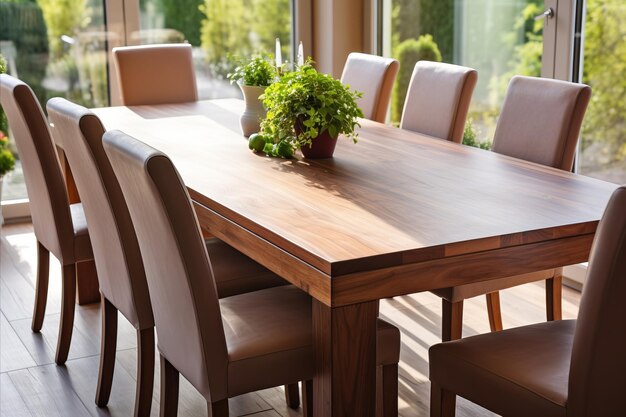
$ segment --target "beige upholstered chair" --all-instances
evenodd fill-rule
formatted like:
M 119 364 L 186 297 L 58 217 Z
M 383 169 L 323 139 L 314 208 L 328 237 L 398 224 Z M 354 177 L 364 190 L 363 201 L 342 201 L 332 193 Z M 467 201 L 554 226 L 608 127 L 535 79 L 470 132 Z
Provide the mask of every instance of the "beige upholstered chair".
M 64 364 L 69 352 L 74 320 L 74 306 L 76 295 L 76 263 L 93 259 L 92 249 L 83 210 L 82 204 L 74 204 L 70 205 L 57 153 L 49 132 L 47 120 L 31 89 L 24 82 L 3 73 L 0 77 L 0 101 L 5 111 L 21 158 L 30 204 L 30 208 L 38 249 L 37 282 L 32 327 L 33 332 L 40 332 L 44 320 L 47 296 L 49 273 L 49 255 L 50 251 L 62 264 L 62 299 L 61 314 L 55 360 L 57 364 Z
M 121 47 L 113 48 L 113 54 L 119 82 L 122 104 L 127 106 L 138 105 L 149 105 L 197 101 L 197 95 L 196 82 L 192 56 L 191 44 L 159 44 L 151 45 Z
M 626 186 L 615 191 L 599 224 L 592 248 L 578 319 L 541 323 L 472 337 L 431 347 L 429 353 L 431 389 L 431 416 L 454 416 L 455 395 L 460 395 L 498 414 L 508 416 L 566 416 L 570 417 L 623 416 L 625 411 L 623 398 L 626 385 L 626 305 L 623 300 L 626 289 Z
M 425 61 L 419 61 L 415 66 L 408 89 L 401 119 L 400 128 L 459 143 L 462 141 L 465 123 L 473 91 L 477 82 L 477 73 L 474 69 L 450 64 Z
M 287 383 L 309 380 L 313 377 L 314 362 L 310 296 L 293 286 L 281 286 L 219 299 L 212 267 L 213 259 L 207 253 L 200 234 L 200 228 L 187 191 L 171 161 L 165 155 L 117 130 L 104 134 L 104 147 L 127 201 L 143 257 L 157 331 L 161 365 L 161 416 L 176 416 L 179 372 L 206 398 L 210 416 L 228 416 L 228 398 L 245 393 Z M 396 362 L 384 367 L 396 372 L 399 353 L 399 331 L 394 327 L 379 320 L 377 344 L 377 362 Z M 394 398 L 389 398 L 397 413 L 397 384 Z
M 584 114 L 591 95 L 590 86 L 549 79 L 516 76 L 511 80 L 497 125 L 492 150 L 499 153 L 556 168 L 571 171 L 579 133 Z M 474 296 L 486 294 L 491 331 L 502 330 L 499 295 L 496 291 L 531 282 L 546 280 L 547 320 L 559 320 L 561 316 L 561 268 L 555 269 L 439 290 L 433 292 L 443 298 L 443 332 L 442 337 L 444 341 L 460 338 L 462 333 L 462 320 L 463 300 Z
M 353 89 L 364 94 L 359 100 L 358 104 L 363 111 L 365 118 L 379 122 L 383 124 L 386 120 L 392 88 L 398 72 L 399 64 L 397 60 L 390 58 L 385 58 L 379 56 L 353 52 L 349 54 L 341 78 L 342 83 L 349 85 Z
M 151 407 L 154 367 L 154 322 L 142 258 L 130 215 L 124 197 L 102 145 L 102 138 L 105 131 L 99 119 L 90 110 L 61 98 L 54 98 L 49 101 L 47 107 L 52 127 L 53 137 L 63 148 L 72 170 L 83 204 L 91 236 L 102 296 L 102 319 L 101 356 L 98 387 L 96 393 L 96 404 L 101 407 L 107 404 L 111 390 L 116 350 L 118 309 L 137 330 L 138 371 L 135 416 L 149 416 Z M 212 239 L 206 242 L 209 254 L 214 258 L 213 269 L 217 283 L 218 296 L 223 297 L 286 284 L 286 282 L 249 258 L 217 239 Z

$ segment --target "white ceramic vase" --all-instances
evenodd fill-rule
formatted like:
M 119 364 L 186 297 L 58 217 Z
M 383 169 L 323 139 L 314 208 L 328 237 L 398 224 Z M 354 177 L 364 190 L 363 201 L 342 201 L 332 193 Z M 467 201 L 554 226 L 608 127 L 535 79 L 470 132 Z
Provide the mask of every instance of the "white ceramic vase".
M 259 98 L 260 95 L 264 93 L 266 87 L 250 86 L 238 84 L 244 96 L 245 108 L 240 120 L 240 124 L 243 135 L 247 137 L 252 134 L 260 131 L 260 124 L 266 115 L 266 110 L 262 102 Z

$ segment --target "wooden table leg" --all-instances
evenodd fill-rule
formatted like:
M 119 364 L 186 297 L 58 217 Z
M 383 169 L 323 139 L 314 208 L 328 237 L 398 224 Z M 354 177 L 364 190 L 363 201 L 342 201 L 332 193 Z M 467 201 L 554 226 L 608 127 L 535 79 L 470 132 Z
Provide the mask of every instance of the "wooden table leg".
M 375 413 L 376 383 L 376 322 L 378 306 L 377 301 L 358 304 L 341 307 L 331 308 L 316 300 L 313 300 L 313 324 L 316 367 L 313 390 L 314 417 L 346 417 L 350 416 L 361 417 L 373 417 Z

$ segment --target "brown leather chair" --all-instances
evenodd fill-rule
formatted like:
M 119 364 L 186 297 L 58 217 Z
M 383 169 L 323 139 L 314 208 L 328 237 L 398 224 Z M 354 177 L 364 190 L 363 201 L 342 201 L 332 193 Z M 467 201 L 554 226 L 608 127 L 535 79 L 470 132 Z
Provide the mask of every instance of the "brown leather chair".
M 568 171 L 572 169 L 580 128 L 591 93 L 591 87 L 557 80 L 517 76 L 511 80 L 496 127 L 492 150 L 498 153 Z M 492 331 L 502 330 L 502 322 L 499 295 L 497 291 L 526 283 L 546 280 L 546 307 L 548 320 L 561 320 L 561 268 L 549 270 L 433 291 L 443 299 L 443 326 L 442 337 L 444 341 L 458 339 L 462 334 L 462 322 L 463 300 L 480 295 L 486 294 L 489 318 Z
M 112 382 L 116 349 L 118 309 L 137 330 L 138 371 L 135 410 L 135 416 L 150 416 L 154 370 L 154 322 L 144 268 L 138 243 L 125 199 L 102 146 L 102 139 L 105 129 L 97 116 L 87 109 L 62 98 L 53 98 L 48 102 L 47 107 L 55 141 L 62 146 L 71 167 L 83 204 L 90 231 L 102 297 L 102 322 L 101 355 L 96 403 L 101 408 L 108 403 Z M 223 297 L 286 284 L 281 278 L 216 238 L 206 242 L 208 252 L 215 260 L 213 267 L 219 296 Z
M 400 128 L 451 141 L 461 143 L 472 94 L 477 82 L 477 73 L 474 69 L 450 64 L 426 61 L 419 61 L 415 66 L 408 89 L 401 119 Z
M 60 366 L 67 360 L 72 336 L 76 293 L 76 266 L 78 262 L 92 260 L 93 255 L 82 204 L 70 204 L 56 149 L 51 138 L 46 118 L 40 105 L 29 86 L 17 79 L 5 74 L 0 74 L 0 101 L 6 113 L 21 160 L 30 203 L 30 210 L 38 248 L 37 281 L 32 326 L 34 332 L 40 332 L 44 319 L 46 306 L 49 275 L 49 255 L 50 251 L 62 264 L 62 299 L 61 314 L 55 360 Z
M 624 416 L 626 411 L 623 398 L 626 385 L 626 307 L 622 297 L 626 291 L 626 187 L 622 186 L 614 192 L 598 227 L 592 248 L 578 319 L 543 323 L 481 335 L 433 346 L 429 351 L 431 390 L 431 416 L 455 416 L 455 395 L 459 395 L 496 413 L 507 416 L 559 416 L 566 417 Z
M 364 94 L 358 101 L 358 105 L 363 111 L 365 118 L 379 122 L 383 124 L 386 120 L 392 88 L 399 69 L 399 64 L 397 60 L 390 58 L 385 58 L 379 56 L 353 52 L 349 54 L 340 81 L 355 90 Z
M 187 44 L 159 44 L 155 45 L 129 46 L 113 48 L 113 55 L 116 67 L 120 89 L 122 104 L 127 106 L 138 105 L 149 105 L 197 101 L 197 92 L 191 45 Z
M 311 299 L 306 293 L 292 286 L 281 286 L 219 299 L 210 259 L 202 240 L 199 225 L 187 190 L 170 160 L 165 155 L 119 131 L 111 131 L 104 134 L 104 147 L 126 198 L 143 257 L 156 325 L 161 364 L 161 416 L 176 416 L 179 372 L 206 398 L 210 416 L 228 416 L 228 398 L 249 392 L 287 383 L 310 380 L 313 376 L 314 356 L 312 341 Z M 397 372 L 397 362 L 399 355 L 399 333 L 396 327 L 378 320 L 377 363 L 396 362 L 383 368 L 383 375 L 389 370 Z M 397 416 L 397 384 L 394 398 L 385 398 L 386 405 L 394 404 Z

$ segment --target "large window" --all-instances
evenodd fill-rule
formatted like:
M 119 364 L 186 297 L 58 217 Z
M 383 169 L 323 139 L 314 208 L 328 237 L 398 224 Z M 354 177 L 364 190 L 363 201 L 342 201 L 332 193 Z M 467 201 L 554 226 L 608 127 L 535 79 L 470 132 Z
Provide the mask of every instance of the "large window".
M 283 57 L 292 57 L 292 0 L 140 0 L 140 30 L 131 33 L 130 43 L 137 44 L 179 42 L 187 42 L 192 45 L 200 98 L 239 97 L 241 91 L 226 80 L 226 76 L 234 67 L 237 57 L 246 57 L 252 54 L 275 54 L 275 38 L 280 38 Z
M 400 72 L 392 96 L 391 118 L 393 123 L 399 123 L 406 92 L 414 64 L 418 60 L 435 60 L 472 67 L 477 70 L 479 75 L 471 106 L 466 129 L 466 140 L 475 139 L 487 147 L 493 136 L 497 116 L 510 78 L 516 74 L 540 76 L 541 71 L 544 19 L 535 19 L 543 10 L 543 0 L 383 0 L 383 54 L 400 60 Z
M 44 108 L 47 100 L 53 97 L 60 96 L 89 107 L 108 105 L 106 61 L 106 30 L 104 22 L 104 5 L 102 0 L 67 0 L 61 8 L 56 0 L 16 0 L 10 1 L 0 0 L 0 51 L 6 59 L 9 74 L 21 79 L 31 87 Z M 18 159 L 15 169 L 5 177 L 2 195 L 2 200 L 13 200 L 27 198 L 20 161 Z M 7 126 L 3 125 L 0 130 L 7 132 Z
M 582 7 L 578 10 L 584 19 L 580 20 L 583 30 L 582 59 L 582 81 L 592 87 L 593 91 L 591 101 L 585 117 L 578 161 L 578 171 L 582 174 L 621 184 L 626 184 L 626 8 L 626 3 L 622 0 L 586 0 L 586 9 Z
M 43 108 L 50 97 L 61 96 L 88 107 L 106 106 L 115 101 L 115 76 L 111 73 L 110 50 L 115 46 L 157 43 L 187 42 L 192 44 L 200 99 L 240 96 L 239 89 L 229 83 L 225 77 L 234 67 L 237 57 L 244 57 L 257 53 L 273 54 L 275 50 L 275 39 L 279 38 L 282 45 L 282 56 L 289 60 L 292 55 L 293 0 L 64 0 L 0 0 L 0 51 L 8 62 L 8 72 L 24 81 L 32 87 Z M 19 158 L 15 169 L 4 177 L 2 201 L 25 199 L 27 195 Z M 0 124 L 0 131 L 7 132 L 7 124 Z

